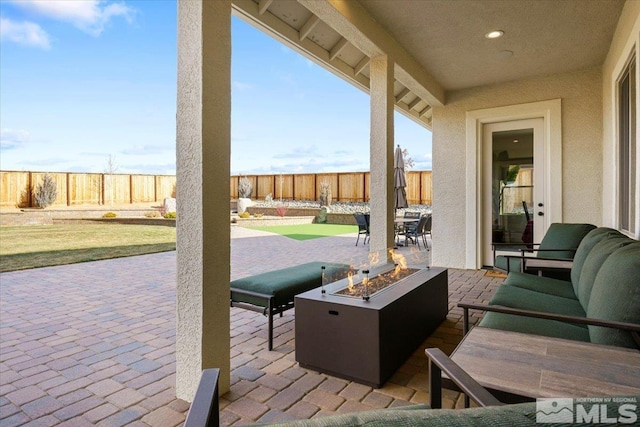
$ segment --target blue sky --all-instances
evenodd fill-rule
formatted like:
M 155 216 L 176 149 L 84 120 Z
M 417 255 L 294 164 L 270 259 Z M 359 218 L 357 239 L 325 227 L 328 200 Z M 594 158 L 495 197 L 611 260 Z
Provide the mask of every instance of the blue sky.
M 0 170 L 103 172 L 107 170 L 110 155 L 119 173 L 175 174 L 176 56 L 176 2 L 172 0 L 107 1 L 1 0 L 0 5 Z M 235 174 L 360 171 L 369 169 L 369 96 L 234 16 L 233 21 L 231 172 Z M 395 141 L 408 150 L 415 163 L 414 170 L 431 170 L 431 133 L 400 114 L 395 114 Z

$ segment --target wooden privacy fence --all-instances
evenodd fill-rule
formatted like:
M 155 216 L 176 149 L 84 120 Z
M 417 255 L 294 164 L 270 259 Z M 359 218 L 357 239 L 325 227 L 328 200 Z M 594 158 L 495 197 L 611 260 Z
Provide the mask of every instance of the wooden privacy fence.
M 257 200 L 263 200 L 270 193 L 274 200 L 280 199 L 293 200 L 319 200 L 321 185 L 324 181 L 330 183 L 333 201 L 350 202 L 368 202 L 370 198 L 370 172 L 345 172 L 343 173 L 291 174 L 271 175 L 251 175 L 231 176 L 230 183 L 230 196 L 232 200 L 238 197 L 238 186 L 241 178 L 246 177 L 252 184 L 253 188 L 252 199 Z M 410 171 L 406 173 L 407 183 L 406 192 L 408 204 L 432 204 L 432 171 Z
M 57 198 L 52 206 L 67 206 L 87 204 L 107 205 L 152 202 L 159 202 L 168 197 L 176 197 L 176 177 L 172 175 L 153 175 L 50 172 L 57 186 Z M 253 185 L 252 199 L 262 200 L 270 193 L 274 199 L 299 200 L 319 200 L 321 184 L 326 181 L 331 185 L 332 201 L 351 202 L 368 202 L 370 198 L 370 172 L 346 172 L 336 173 L 261 175 L 246 175 Z M 37 207 L 33 191 L 47 172 L 0 171 L 0 207 Z M 410 171 L 406 173 L 407 182 L 406 193 L 409 204 L 432 204 L 432 178 L 431 171 Z M 243 176 L 230 176 L 230 199 L 238 198 L 238 183 Z
M 57 197 L 52 206 L 68 206 L 86 204 L 125 204 L 151 202 L 158 202 L 167 197 L 175 197 L 176 176 L 170 175 L 107 174 L 91 173 L 62 173 L 50 172 L 57 186 Z M 37 185 L 42 182 L 42 178 L 47 172 L 0 171 L 0 207 L 36 207 L 36 201 L 33 193 Z

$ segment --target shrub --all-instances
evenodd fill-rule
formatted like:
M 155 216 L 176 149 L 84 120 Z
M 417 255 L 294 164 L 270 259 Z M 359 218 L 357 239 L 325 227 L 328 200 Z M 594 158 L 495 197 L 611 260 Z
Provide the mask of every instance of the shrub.
M 150 218 L 157 218 L 161 216 L 159 212 L 158 211 L 154 211 L 152 212 L 146 212 L 144 215 L 145 217 Z
M 250 180 L 246 177 L 242 177 L 239 182 L 238 190 L 238 194 L 240 198 L 251 198 L 252 190 L 252 185 Z
M 243 212 L 238 215 L 241 218 L 245 218 L 243 219 L 250 218 L 250 216 L 251 216 L 249 212 L 245 211 L 246 212 Z
M 263 217 L 263 213 L 257 213 L 253 215 L 255 216 L 253 217 L 257 218 L 261 218 Z
M 282 206 L 277 206 L 276 209 L 277 214 L 281 217 L 284 217 L 286 213 L 287 209 L 286 206 L 284 206 L 280 205 Z
M 107 212 L 101 217 L 106 218 L 114 218 L 118 215 L 114 212 Z
M 320 206 L 327 206 L 331 205 L 332 200 L 332 196 L 331 185 L 328 181 L 323 181 L 320 185 Z
M 176 212 L 166 212 L 163 217 L 166 219 L 176 219 Z
M 35 192 L 35 197 L 37 205 L 42 208 L 45 208 L 50 205 L 56 200 L 57 194 L 57 190 L 56 183 L 52 176 L 46 173 L 43 177 L 42 182 L 37 185 Z

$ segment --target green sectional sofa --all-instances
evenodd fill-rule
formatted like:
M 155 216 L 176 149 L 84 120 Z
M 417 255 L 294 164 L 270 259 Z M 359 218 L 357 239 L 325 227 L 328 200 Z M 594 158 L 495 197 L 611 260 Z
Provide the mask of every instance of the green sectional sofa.
M 479 325 L 485 327 L 560 338 L 640 349 L 640 242 L 630 238 L 611 228 L 600 227 L 592 230 L 584 237 L 577 248 L 570 273 L 570 281 L 561 280 L 517 272 L 509 273 L 504 283 L 498 289 L 487 305 L 460 303 L 464 311 L 465 333 L 468 326 L 468 312 L 471 308 L 487 311 Z

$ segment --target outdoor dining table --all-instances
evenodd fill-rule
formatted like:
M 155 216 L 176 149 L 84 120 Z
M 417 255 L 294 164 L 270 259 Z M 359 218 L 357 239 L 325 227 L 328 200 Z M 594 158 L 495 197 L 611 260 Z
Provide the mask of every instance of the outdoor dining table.
M 396 244 L 398 246 L 404 246 L 402 243 L 398 242 L 398 231 L 407 224 L 416 223 L 416 225 L 419 221 L 419 218 L 411 218 L 397 217 L 393 219 L 396 225 L 395 230 Z

